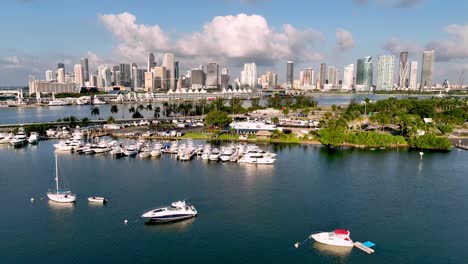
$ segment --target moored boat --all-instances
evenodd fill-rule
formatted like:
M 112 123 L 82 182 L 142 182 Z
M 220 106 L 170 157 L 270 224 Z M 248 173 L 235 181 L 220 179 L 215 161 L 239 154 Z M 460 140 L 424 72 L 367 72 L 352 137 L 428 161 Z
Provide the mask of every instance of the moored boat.
M 345 229 L 336 229 L 336 230 L 329 232 L 324 232 L 313 234 L 309 237 L 311 238 L 318 242 L 329 245 L 336 246 L 349 247 L 353 247 L 353 242 L 350 238 L 350 231 Z
M 170 222 L 179 221 L 195 217 L 197 216 L 197 211 L 193 205 L 189 205 L 184 201 L 172 202 L 171 206 L 163 207 L 150 210 L 144 213 L 141 217 L 151 222 L 160 223 L 165 223 Z

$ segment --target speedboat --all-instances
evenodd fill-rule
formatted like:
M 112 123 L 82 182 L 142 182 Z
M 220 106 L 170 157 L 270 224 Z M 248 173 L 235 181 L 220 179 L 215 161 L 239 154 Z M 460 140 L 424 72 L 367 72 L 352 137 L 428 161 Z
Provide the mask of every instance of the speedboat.
M 18 131 L 12 139 L 11 138 L 10 144 L 14 146 L 22 146 L 26 144 L 28 139 L 24 131 L 24 128 L 22 127 L 20 127 Z
M 138 154 L 140 158 L 144 159 L 147 158 L 151 157 L 151 153 L 148 151 L 144 151 L 142 152 L 141 152 Z
M 265 165 L 269 165 L 273 164 L 276 160 L 272 158 L 263 156 L 262 154 L 258 153 L 248 153 L 244 155 L 236 162 L 241 163 L 254 164 Z
M 189 205 L 184 201 L 172 202 L 171 206 L 152 209 L 144 213 L 141 217 L 151 222 L 160 223 L 165 223 L 170 222 L 179 221 L 195 217 L 197 216 L 197 211 L 193 205 Z
M 48 105 L 51 106 L 61 106 L 68 105 L 68 102 L 67 102 L 60 100 L 52 100 L 50 101 L 49 101 Z
M 350 231 L 345 229 L 337 229 L 331 232 L 324 232 L 313 234 L 309 237 L 311 238 L 318 242 L 325 244 L 334 246 L 349 247 L 353 247 L 353 242 L 350 238 Z
M 28 139 L 27 139 L 30 144 L 37 144 L 39 140 L 39 136 L 37 132 L 31 132 L 31 133 Z
M 209 160 L 212 161 L 218 161 L 218 160 L 221 155 L 218 149 L 214 148 L 216 149 L 213 149 L 211 153 L 208 157 Z
M 100 197 L 92 196 L 94 197 L 89 197 L 87 198 L 89 202 L 96 203 L 100 203 L 104 204 L 107 203 L 107 199 L 103 198 L 105 197 Z

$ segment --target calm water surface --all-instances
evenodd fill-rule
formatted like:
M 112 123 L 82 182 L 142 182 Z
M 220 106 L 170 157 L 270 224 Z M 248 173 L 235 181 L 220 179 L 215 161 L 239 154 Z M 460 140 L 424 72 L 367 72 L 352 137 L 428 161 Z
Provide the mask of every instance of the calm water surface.
M 368 263 L 466 263 L 468 252 L 465 241 L 468 236 L 468 183 L 467 166 L 468 152 L 455 150 L 449 153 L 426 153 L 421 161 L 417 151 L 356 151 L 352 150 L 330 151 L 321 147 L 276 145 L 263 147 L 278 153 L 278 163 L 270 167 L 233 164 L 207 163 L 200 160 L 182 163 L 163 155 L 161 159 L 147 160 L 66 154 L 59 154 L 59 169 L 79 197 L 75 205 L 58 205 L 40 199 L 53 184 L 54 156 L 52 141 L 46 141 L 35 147 L 15 149 L 5 146 L 0 147 L 0 191 L 2 215 L 0 219 L 0 263 L 50 263 L 52 259 L 67 263 Z M 357 241 L 371 240 L 377 244 L 375 254 L 368 255 L 358 250 L 337 250 L 309 241 L 297 250 L 293 245 L 296 241 L 302 241 L 310 232 L 327 231 L 336 228 L 349 228 L 353 239 Z M 146 225 L 138 218 L 144 210 L 166 204 L 187 197 L 196 207 L 200 215 L 193 220 L 167 225 Z M 111 201 L 105 206 L 89 205 L 85 197 L 101 194 Z M 123 222 L 124 218 L 130 220 L 126 226 Z

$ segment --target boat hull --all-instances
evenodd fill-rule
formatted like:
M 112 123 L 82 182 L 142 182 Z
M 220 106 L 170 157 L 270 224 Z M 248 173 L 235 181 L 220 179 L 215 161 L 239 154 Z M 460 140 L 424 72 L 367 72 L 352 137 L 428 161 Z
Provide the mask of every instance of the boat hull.
M 72 194 L 61 194 L 51 193 L 47 193 L 48 198 L 52 201 L 54 202 L 61 203 L 72 203 L 76 201 L 76 196 Z
M 153 223 L 168 223 L 181 221 L 193 218 L 197 216 L 196 214 L 191 214 L 189 215 L 176 215 L 160 217 L 141 217 L 146 220 L 148 221 L 146 222 Z
M 353 241 L 349 239 L 350 240 L 339 239 L 335 239 L 337 238 L 330 237 L 328 232 L 322 232 L 324 233 L 320 233 L 311 235 L 311 238 L 320 243 L 333 246 L 348 247 L 353 247 Z

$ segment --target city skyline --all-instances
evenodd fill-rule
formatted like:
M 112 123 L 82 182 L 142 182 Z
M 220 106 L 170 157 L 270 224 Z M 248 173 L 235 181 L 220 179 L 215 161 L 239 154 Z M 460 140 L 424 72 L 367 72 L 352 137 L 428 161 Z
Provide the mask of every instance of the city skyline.
M 300 71 L 309 68 L 319 69 L 321 61 L 341 69 L 362 57 L 388 55 L 399 56 L 402 51 L 410 52 L 408 61 L 416 61 L 422 66 L 422 51 L 436 49 L 436 71 L 433 76 L 434 82 L 442 83 L 446 78 L 455 83 L 464 69 L 468 69 L 466 61 L 468 57 L 468 27 L 460 16 L 438 17 L 437 21 L 407 24 L 417 16 L 436 14 L 443 12 L 459 12 L 467 3 L 457 3 L 460 7 L 456 9 L 435 1 L 411 1 L 415 4 L 402 4 L 409 1 L 342 1 L 326 19 L 318 12 L 327 8 L 325 3 L 314 3 L 315 16 L 305 16 L 303 8 L 293 9 L 297 15 L 288 14 L 280 15 L 285 4 L 272 1 L 204 1 L 198 5 L 210 5 L 210 10 L 193 9 L 196 13 L 187 18 L 184 14 L 197 4 L 189 3 L 183 8 L 171 3 L 163 3 L 157 8 L 180 11 L 176 17 L 160 11 L 156 17 L 136 6 L 151 6 L 149 1 L 142 1 L 137 5 L 124 0 L 117 5 L 110 5 L 107 0 L 97 3 L 84 2 L 76 3 L 76 8 L 83 11 L 80 17 L 70 16 L 59 25 L 56 19 L 65 15 L 55 12 L 70 5 L 54 1 L 46 2 L 36 0 L 16 1 L 6 4 L 11 11 L 4 19 L 14 14 L 31 14 L 58 29 L 54 34 L 44 34 L 45 27 L 38 29 L 29 20 L 1 26 L 9 37 L 0 45 L 0 85 L 26 85 L 29 75 L 34 75 L 38 79 L 57 62 L 65 62 L 65 72 L 72 72 L 73 67 L 84 57 L 89 58 L 89 69 L 94 71 L 100 64 L 115 65 L 122 63 L 135 63 L 143 67 L 147 65 L 149 52 L 153 53 L 157 62 L 161 63 L 163 53 L 173 53 L 177 56 L 182 72 L 213 61 L 230 69 L 232 76 L 238 76 L 245 62 L 256 62 L 259 72 L 273 71 L 278 73 L 279 83 L 286 82 L 285 60 L 295 61 L 293 76 L 299 76 Z M 364 14 L 374 23 L 373 27 L 385 27 L 384 31 L 375 32 L 361 22 L 349 22 Z M 52 19 L 37 11 L 37 8 L 47 10 L 46 15 L 54 14 Z M 396 13 L 402 21 L 391 20 Z M 23 41 L 25 33 L 32 41 Z M 312 4 L 293 2 L 287 5 Z

